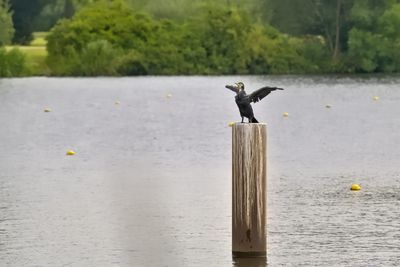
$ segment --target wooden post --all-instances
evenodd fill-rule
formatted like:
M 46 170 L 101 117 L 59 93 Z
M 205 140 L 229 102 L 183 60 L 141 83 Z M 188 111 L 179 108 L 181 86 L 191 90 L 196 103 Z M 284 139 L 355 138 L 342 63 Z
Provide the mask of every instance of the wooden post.
M 232 136 L 232 253 L 234 257 L 266 257 L 266 171 L 267 173 L 266 164 L 266 124 L 257 123 L 237 123 L 233 125 Z

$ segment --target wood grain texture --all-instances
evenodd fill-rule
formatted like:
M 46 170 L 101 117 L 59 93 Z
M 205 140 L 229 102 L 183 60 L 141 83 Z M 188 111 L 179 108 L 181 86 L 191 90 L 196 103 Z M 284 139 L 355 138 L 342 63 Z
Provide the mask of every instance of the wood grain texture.
M 232 230 L 232 251 L 234 256 L 266 256 L 266 210 L 267 206 L 266 199 L 266 176 L 267 172 L 266 159 L 267 140 L 266 135 L 267 129 L 266 124 L 254 123 L 236 123 L 232 128 Z

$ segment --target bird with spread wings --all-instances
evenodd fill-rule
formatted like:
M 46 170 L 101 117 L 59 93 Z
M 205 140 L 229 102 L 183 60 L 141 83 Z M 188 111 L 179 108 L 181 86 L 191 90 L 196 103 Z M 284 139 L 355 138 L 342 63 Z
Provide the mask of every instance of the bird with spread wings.
M 235 92 L 236 94 L 235 101 L 239 109 L 243 124 L 244 117 L 248 118 L 249 123 L 258 123 L 257 119 L 254 116 L 253 110 L 251 104 L 252 102 L 255 103 L 261 100 L 273 91 L 278 90 L 285 90 L 282 88 L 265 86 L 255 91 L 248 95 L 246 93 L 244 89 L 244 84 L 241 82 L 239 82 L 234 85 L 226 85 L 225 87 Z

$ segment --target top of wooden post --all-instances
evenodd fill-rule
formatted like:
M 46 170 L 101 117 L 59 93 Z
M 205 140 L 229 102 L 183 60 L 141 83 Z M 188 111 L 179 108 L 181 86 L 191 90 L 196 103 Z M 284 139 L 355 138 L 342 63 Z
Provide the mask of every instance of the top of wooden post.
M 233 124 L 232 128 L 235 127 L 246 127 L 250 128 L 255 127 L 265 127 L 268 125 L 265 123 L 242 123 L 238 122 Z

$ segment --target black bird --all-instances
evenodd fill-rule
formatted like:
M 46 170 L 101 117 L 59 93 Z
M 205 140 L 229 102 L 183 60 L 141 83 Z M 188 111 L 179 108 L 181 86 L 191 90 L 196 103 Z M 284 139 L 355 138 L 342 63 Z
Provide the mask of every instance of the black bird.
M 266 86 L 259 89 L 248 95 L 246 93 L 244 89 L 244 84 L 241 82 L 237 82 L 236 86 L 230 85 L 226 85 L 225 87 L 235 92 L 236 94 L 235 101 L 239 109 L 243 124 L 244 117 L 248 118 L 249 123 L 258 123 L 257 119 L 254 116 L 253 110 L 250 102 L 258 102 L 269 94 L 273 91 L 278 90 L 285 90 L 282 88 L 274 87 L 270 87 Z

